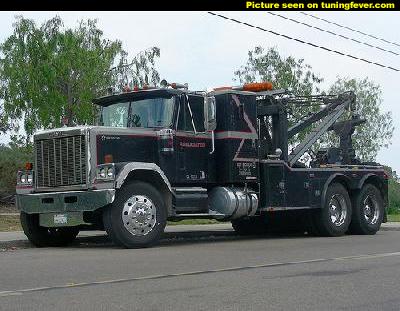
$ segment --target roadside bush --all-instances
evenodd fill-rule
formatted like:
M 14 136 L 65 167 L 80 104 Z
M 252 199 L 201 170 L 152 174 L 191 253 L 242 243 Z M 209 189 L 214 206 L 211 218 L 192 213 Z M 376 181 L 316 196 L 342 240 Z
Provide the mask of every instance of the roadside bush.
M 0 197 L 2 198 L 11 195 L 15 193 L 16 178 L 16 174 L 19 169 L 23 168 L 26 162 L 32 162 L 33 157 L 32 150 L 30 146 L 26 147 L 22 147 L 16 144 L 12 144 L 5 146 L 7 145 L 0 144 Z
M 388 212 L 391 214 L 400 214 L 400 183 L 391 178 L 389 180 L 388 199 L 389 197 L 389 207 Z

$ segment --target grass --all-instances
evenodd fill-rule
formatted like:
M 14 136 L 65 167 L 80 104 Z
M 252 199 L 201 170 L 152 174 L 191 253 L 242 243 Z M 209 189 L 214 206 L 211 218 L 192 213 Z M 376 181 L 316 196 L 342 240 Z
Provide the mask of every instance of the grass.
M 1 215 L 0 218 L 0 232 L 5 231 L 21 231 L 22 229 L 20 223 L 19 216 L 13 215 L 8 216 Z
M 400 222 L 400 214 L 389 214 L 388 217 L 388 221 L 391 222 Z
M 14 204 L 10 204 L 0 203 L 0 213 L 18 213 L 18 211 L 15 205 Z
M 184 219 L 186 220 L 174 221 L 168 221 L 167 225 L 197 225 L 210 224 L 214 224 L 219 223 L 219 222 L 213 219 Z

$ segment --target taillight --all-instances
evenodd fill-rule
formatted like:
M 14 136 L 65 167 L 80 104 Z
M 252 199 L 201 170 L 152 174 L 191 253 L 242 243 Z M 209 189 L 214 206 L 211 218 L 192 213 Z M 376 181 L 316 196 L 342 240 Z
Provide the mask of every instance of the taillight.
M 161 152 L 166 153 L 170 153 L 174 151 L 174 131 L 170 129 L 163 129 L 158 132 L 159 146 Z

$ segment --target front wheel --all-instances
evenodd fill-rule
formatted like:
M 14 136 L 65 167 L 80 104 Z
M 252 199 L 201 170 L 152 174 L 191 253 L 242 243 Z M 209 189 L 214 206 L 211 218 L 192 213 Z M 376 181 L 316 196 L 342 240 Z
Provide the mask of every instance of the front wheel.
M 384 214 L 384 206 L 382 196 L 380 192 L 374 185 L 370 184 L 366 184 L 361 190 L 355 197 L 353 201 L 354 205 L 354 209 L 352 221 L 350 225 L 350 233 L 368 235 L 373 235 L 379 230 L 383 220 Z
M 160 192 L 151 185 L 143 182 L 132 182 L 125 185 L 118 191 L 115 201 L 103 213 L 104 226 L 108 234 L 115 244 L 128 248 L 138 248 L 151 246 L 160 238 L 166 225 L 167 215 L 167 211 Z
M 352 215 L 352 207 L 349 195 L 345 187 L 341 184 L 337 183 L 332 183 L 328 188 L 326 193 L 324 205 L 321 209 L 313 211 L 313 226 L 315 227 L 315 231 L 324 236 L 340 236 L 345 234 L 349 227 Z
M 31 243 L 38 247 L 65 246 L 73 242 L 78 234 L 80 230 L 76 227 L 69 227 L 51 228 L 43 227 L 39 225 L 39 214 L 28 214 L 21 211 L 20 218 L 21 224 L 24 232 L 28 239 Z

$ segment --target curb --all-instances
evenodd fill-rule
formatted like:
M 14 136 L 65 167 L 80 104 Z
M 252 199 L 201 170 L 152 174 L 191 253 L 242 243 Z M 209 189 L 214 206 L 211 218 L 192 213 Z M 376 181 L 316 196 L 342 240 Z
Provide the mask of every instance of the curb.
M 33 247 L 31 243 L 27 240 L 15 240 L 13 241 L 0 241 L 0 252 L 11 250 L 22 249 L 31 248 Z
M 229 239 L 234 238 L 236 239 L 247 238 L 243 237 L 237 236 L 230 226 L 223 224 L 218 224 L 216 225 L 197 225 L 198 229 L 185 231 L 177 231 L 173 230 L 165 232 L 160 243 L 160 245 L 167 243 L 172 240 L 179 242 L 183 242 L 188 241 L 193 242 L 199 240 L 210 239 L 216 239 L 220 238 Z M 111 243 L 105 232 L 104 235 L 100 234 L 84 235 L 78 238 L 76 242 L 71 245 L 79 245 L 96 244 L 98 245 Z M 33 248 L 32 244 L 26 239 L 21 239 L 19 238 L 15 240 L 0 240 L 0 252 L 2 251 L 13 250 L 23 248 Z M 400 231 L 400 222 L 398 223 L 390 223 L 382 224 L 380 231 Z M 174 227 L 178 230 L 178 226 L 170 226 L 169 228 Z M 183 228 L 188 225 L 178 225 Z M 253 238 L 257 238 L 257 236 L 253 236 Z M 200 227 L 204 226 L 204 228 Z
M 380 231 L 400 231 L 400 224 L 399 222 L 397 226 L 397 224 L 395 225 L 390 224 L 388 225 L 382 224 L 381 229 L 380 227 Z
M 248 237 L 237 236 L 233 230 L 225 230 L 217 229 L 215 230 L 208 230 L 200 231 L 200 230 L 181 232 L 165 232 L 160 240 L 157 244 L 158 246 L 166 245 L 172 242 L 175 243 L 192 243 L 204 240 L 210 241 L 237 239 L 244 239 Z M 83 236 L 76 239 L 71 245 L 73 247 L 80 247 L 90 245 L 102 246 L 103 245 L 114 245 L 105 232 L 104 235 Z M 18 240 L 0 241 L 0 252 L 5 251 L 30 248 L 36 248 L 27 240 Z

